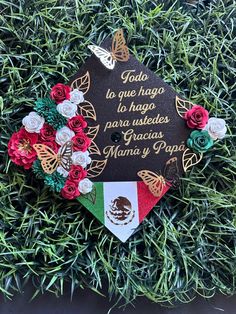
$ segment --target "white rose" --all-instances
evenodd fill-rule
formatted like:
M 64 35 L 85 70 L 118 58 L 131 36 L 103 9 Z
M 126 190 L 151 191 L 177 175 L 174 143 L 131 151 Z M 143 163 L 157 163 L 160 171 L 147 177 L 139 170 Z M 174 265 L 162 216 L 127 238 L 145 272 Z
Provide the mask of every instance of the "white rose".
M 78 105 L 78 104 L 83 102 L 84 100 L 83 92 L 82 92 L 77 89 L 75 89 L 71 91 L 70 94 L 70 101 L 75 104 Z
M 79 191 L 83 194 L 86 194 L 92 191 L 93 187 L 93 183 L 88 179 L 86 178 L 82 180 L 79 183 L 78 187 Z
M 224 119 L 217 118 L 211 117 L 213 118 L 209 118 L 208 122 L 204 129 L 205 130 L 207 130 L 209 134 L 212 138 L 212 139 L 217 140 L 215 139 L 220 139 L 224 138 L 225 135 L 227 131 L 226 123 Z
M 87 151 L 83 152 L 81 151 L 77 151 L 72 154 L 72 163 L 75 165 L 79 165 L 83 167 L 84 168 L 89 164 L 91 163 L 91 158 L 89 156 L 89 152 Z
M 63 177 L 67 177 L 69 173 L 69 172 L 65 170 L 62 166 L 58 166 L 57 168 L 57 172 L 63 176 Z
M 77 105 L 68 100 L 64 100 L 62 103 L 58 104 L 56 108 L 59 113 L 63 116 L 67 118 L 71 118 L 75 116 L 77 111 Z
M 70 141 L 73 136 L 75 136 L 75 133 L 66 126 L 64 127 L 63 127 L 56 132 L 56 137 L 55 141 L 60 145 L 62 146 L 63 145 L 68 141 Z
M 46 120 L 37 113 L 33 111 L 28 114 L 28 115 L 23 118 L 22 123 L 24 126 L 27 132 L 32 133 L 40 133 L 40 129 L 42 128 L 45 121 Z

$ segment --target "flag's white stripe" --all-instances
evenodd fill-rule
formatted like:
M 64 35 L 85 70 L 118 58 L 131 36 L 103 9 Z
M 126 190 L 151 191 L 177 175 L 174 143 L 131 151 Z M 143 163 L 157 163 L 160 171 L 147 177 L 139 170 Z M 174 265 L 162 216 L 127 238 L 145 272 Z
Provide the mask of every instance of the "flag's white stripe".
M 103 186 L 104 192 L 104 216 L 105 226 L 123 242 L 125 242 L 131 235 L 139 224 L 138 203 L 137 182 L 105 182 Z M 125 209 L 126 213 L 126 218 L 123 220 L 116 219 L 115 214 L 122 214 L 122 209 Z M 132 204 L 129 207 L 129 201 Z

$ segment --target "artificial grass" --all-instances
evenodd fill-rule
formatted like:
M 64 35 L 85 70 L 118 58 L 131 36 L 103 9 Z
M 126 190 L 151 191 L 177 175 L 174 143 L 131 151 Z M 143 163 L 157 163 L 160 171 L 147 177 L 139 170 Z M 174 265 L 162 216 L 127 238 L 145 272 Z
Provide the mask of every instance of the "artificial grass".
M 69 282 L 72 295 L 76 287 L 88 287 L 100 293 L 104 283 L 108 283 L 107 293 L 110 297 L 123 298 L 123 302 L 133 302 L 137 296 L 144 296 L 153 301 L 162 303 L 188 302 L 198 293 L 210 298 L 216 291 L 232 295 L 236 289 L 236 257 L 235 252 L 236 230 L 235 207 L 236 198 L 235 129 L 235 46 L 234 20 L 236 16 L 235 0 L 182 2 L 138 0 L 106 1 L 90 0 L 86 1 L 72 0 L 59 1 L 53 0 L 16 0 L 8 1 L 0 0 L 0 67 L 1 77 L 0 126 L 1 130 L 0 163 L 0 289 L 5 296 L 10 298 L 17 292 L 23 291 L 25 282 L 30 281 L 34 284 L 33 297 L 48 290 L 58 295 L 63 294 L 65 282 Z M 124 29 L 130 50 L 137 58 L 167 82 L 178 92 L 195 103 L 204 105 L 211 115 L 224 118 L 228 125 L 228 135 L 206 154 L 200 164 L 193 168 L 182 181 L 180 190 L 167 194 L 141 224 L 135 234 L 124 245 L 76 201 L 65 201 L 45 187 L 30 171 L 24 171 L 10 162 L 6 153 L 8 141 L 12 133 L 20 127 L 22 118 L 32 109 L 37 98 L 46 96 L 50 87 L 58 82 L 66 82 L 79 68 L 90 53 L 87 48 L 88 44 L 99 42 L 120 27 Z

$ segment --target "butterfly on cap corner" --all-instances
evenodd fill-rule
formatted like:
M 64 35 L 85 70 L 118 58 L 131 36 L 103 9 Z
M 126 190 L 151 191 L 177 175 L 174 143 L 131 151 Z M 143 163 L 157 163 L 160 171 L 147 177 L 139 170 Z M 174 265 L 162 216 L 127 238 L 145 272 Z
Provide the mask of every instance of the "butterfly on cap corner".
M 113 40 L 112 41 L 111 51 L 109 51 L 96 45 L 89 45 L 88 47 L 95 55 L 107 69 L 112 70 L 113 70 L 117 61 L 121 62 L 125 62 L 128 61 L 129 57 L 129 52 L 124 36 L 123 31 L 124 30 L 120 29 L 115 33 Z
M 166 185 L 172 188 L 177 189 L 179 186 L 180 182 L 179 171 L 177 163 L 177 157 L 172 157 L 174 158 L 169 159 L 166 163 L 163 175 L 159 175 L 153 172 L 148 170 L 144 170 L 138 171 L 137 175 L 139 176 L 148 187 L 150 191 L 155 197 L 159 197 L 162 195 L 165 185 Z
M 51 148 L 46 145 L 42 144 L 34 144 L 33 147 L 35 150 L 37 154 L 38 159 L 41 161 L 41 165 L 45 173 L 50 174 L 51 174 L 56 170 L 58 166 L 62 166 L 68 173 L 72 164 L 72 158 L 71 158 L 73 150 L 72 149 L 73 144 L 70 140 L 61 147 L 58 153 L 55 153 Z

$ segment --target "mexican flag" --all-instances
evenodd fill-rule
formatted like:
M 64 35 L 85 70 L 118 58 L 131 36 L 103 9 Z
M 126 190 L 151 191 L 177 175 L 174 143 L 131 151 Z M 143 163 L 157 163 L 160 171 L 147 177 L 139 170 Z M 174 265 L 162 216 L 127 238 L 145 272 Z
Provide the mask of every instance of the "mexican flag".
M 161 198 L 168 190 L 169 186 L 165 185 L 161 197 L 156 197 L 151 193 L 146 185 L 141 181 L 139 182 L 95 182 L 94 187 L 92 192 L 84 195 L 79 196 L 77 200 L 83 205 L 103 224 L 115 235 L 124 243 L 132 234 L 145 217 Z

